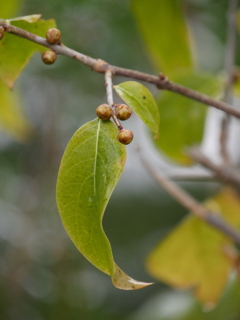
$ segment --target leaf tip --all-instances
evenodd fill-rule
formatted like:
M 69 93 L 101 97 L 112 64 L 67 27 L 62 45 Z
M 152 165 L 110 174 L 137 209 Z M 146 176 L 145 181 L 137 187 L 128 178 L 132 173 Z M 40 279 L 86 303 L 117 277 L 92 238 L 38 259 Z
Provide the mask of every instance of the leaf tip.
M 126 290 L 134 290 L 141 289 L 143 288 L 151 285 L 155 283 L 149 283 L 138 281 L 130 277 L 125 273 L 115 264 L 114 273 L 112 277 L 112 282 L 115 287 L 119 289 Z

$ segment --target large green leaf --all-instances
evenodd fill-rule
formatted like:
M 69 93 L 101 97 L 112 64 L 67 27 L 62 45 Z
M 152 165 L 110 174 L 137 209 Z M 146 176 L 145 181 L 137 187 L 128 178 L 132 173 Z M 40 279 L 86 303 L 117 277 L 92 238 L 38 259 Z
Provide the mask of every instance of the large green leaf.
M 158 279 L 178 288 L 192 288 L 196 296 L 202 303 L 214 305 L 219 298 L 225 286 L 232 268 L 232 262 L 224 252 L 231 243 L 231 240 L 224 235 L 195 216 L 190 215 L 167 236 L 150 254 L 147 261 L 147 267 L 150 273 Z M 236 194 L 230 189 L 226 189 L 213 198 L 206 202 L 206 206 L 212 210 L 220 213 L 228 223 L 235 227 L 240 227 L 240 201 Z
M 82 126 L 74 135 L 70 141 L 66 149 L 62 159 L 59 171 L 57 186 L 57 203 L 64 227 L 72 240 L 81 253 L 95 266 L 105 273 L 111 276 L 112 281 L 115 286 L 122 289 L 130 290 L 142 288 L 148 284 L 135 281 L 127 276 L 115 263 L 113 257 L 111 247 L 102 227 L 102 220 L 104 212 L 110 197 L 118 181 L 123 170 L 126 158 L 126 151 L 125 147 L 117 141 L 117 130 L 111 121 L 103 122 L 102 120 L 96 119 Z
M 205 120 L 207 108 L 206 106 L 196 101 L 172 92 L 164 91 L 157 103 L 159 111 L 161 115 L 161 124 L 159 132 L 159 138 L 154 141 L 157 147 L 173 160 L 185 165 L 189 165 L 193 162 L 189 157 L 185 155 L 184 150 L 186 148 L 200 143 L 203 136 Z M 222 82 L 218 77 L 201 73 L 195 73 L 189 71 L 173 77 L 172 80 L 190 88 L 209 95 L 215 97 L 221 92 L 222 86 Z
M 191 55 L 189 36 L 186 24 L 181 9 L 182 2 L 178 0 L 172 0 L 168 1 L 164 0 L 132 0 L 132 6 L 136 19 L 136 21 L 157 69 L 167 73 L 169 75 L 181 69 L 190 68 L 193 66 Z
M 157 135 L 159 130 L 159 126 L 160 118 L 158 109 L 155 101 L 150 91 L 146 87 L 139 83 L 134 81 L 128 81 L 120 84 L 114 87 L 117 93 L 133 110 L 148 127 Z
M 15 139 L 19 141 L 23 141 L 27 139 L 31 132 L 31 126 L 25 118 L 21 110 L 19 103 L 20 100 L 17 92 L 11 90 L 0 80 L 0 124 L 3 130 L 12 135 Z
M 13 87 L 15 81 L 26 66 L 34 52 L 38 51 L 43 52 L 46 48 L 28 40 L 19 37 L 11 34 L 5 33 L 4 37 L 0 42 L 0 54 L 1 58 L 0 71 L 0 79 L 4 82 L 11 88 Z M 18 21 L 12 21 L 11 24 L 35 34 L 40 36 L 45 37 L 46 31 L 50 28 L 55 27 L 55 21 L 53 20 L 43 21 L 45 20 L 39 20 L 33 23 L 30 23 L 24 20 L 20 17 Z

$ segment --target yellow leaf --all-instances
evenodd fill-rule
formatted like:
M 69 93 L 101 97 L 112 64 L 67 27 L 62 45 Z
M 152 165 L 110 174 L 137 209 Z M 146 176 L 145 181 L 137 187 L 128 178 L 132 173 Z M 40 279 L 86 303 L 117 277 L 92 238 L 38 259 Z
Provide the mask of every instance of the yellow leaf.
M 231 240 L 217 230 L 211 227 L 193 215 L 189 215 L 151 252 L 147 260 L 147 267 L 150 273 L 155 277 L 177 288 L 185 289 L 186 288 L 192 288 L 196 297 L 204 304 L 215 304 L 219 298 L 228 280 L 229 274 L 232 268 L 232 261 L 224 254 L 224 246 L 231 244 Z M 216 196 L 206 202 L 206 206 L 211 210 L 219 212 L 228 223 L 235 227 L 240 226 L 240 201 L 236 194 L 230 189 L 225 189 Z
M 9 89 L 4 83 L 0 81 L 0 125 L 6 132 L 11 134 L 16 140 L 21 142 L 27 139 L 30 134 L 32 129 L 29 123 L 22 113 L 19 103 L 19 98 L 16 92 Z

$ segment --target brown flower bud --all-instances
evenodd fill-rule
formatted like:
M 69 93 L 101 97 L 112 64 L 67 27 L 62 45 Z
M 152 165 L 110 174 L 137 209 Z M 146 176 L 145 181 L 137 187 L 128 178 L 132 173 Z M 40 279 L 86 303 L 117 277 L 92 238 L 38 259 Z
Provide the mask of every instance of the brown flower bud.
M 46 34 L 46 39 L 48 43 L 53 44 L 59 44 L 61 41 L 61 31 L 58 29 L 54 28 L 50 28 L 50 30 L 49 28 Z
M 49 65 L 54 63 L 57 57 L 56 53 L 54 51 L 50 50 L 46 50 L 46 51 L 42 53 L 42 59 L 44 63 Z
M 116 105 L 116 114 L 117 118 L 124 121 L 125 120 L 129 119 L 131 117 L 132 113 L 132 112 L 131 108 L 124 104 L 120 104 Z
M 2 27 L 0 27 L 0 40 L 3 38 L 4 34 L 4 28 Z
M 99 118 L 105 121 L 110 120 L 110 119 L 112 115 L 112 110 L 107 104 L 103 104 L 99 106 L 98 106 L 96 110 L 96 113 Z
M 132 141 L 134 136 L 131 130 L 123 129 L 119 131 L 117 138 L 119 142 L 125 145 L 128 145 Z

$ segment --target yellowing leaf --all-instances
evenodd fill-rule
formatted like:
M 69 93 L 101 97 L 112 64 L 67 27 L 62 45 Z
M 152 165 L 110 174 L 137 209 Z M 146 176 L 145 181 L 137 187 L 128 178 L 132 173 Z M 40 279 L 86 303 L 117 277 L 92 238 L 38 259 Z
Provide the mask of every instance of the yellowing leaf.
M 190 69 L 193 65 L 191 56 L 189 36 L 186 24 L 182 13 L 181 2 L 177 0 L 150 0 L 133 0 L 132 3 L 133 12 L 135 15 L 137 24 L 140 30 L 155 65 L 158 70 L 161 70 L 169 75 L 176 72 L 177 70 L 186 69 Z
M 190 215 L 179 224 L 150 254 L 147 260 L 147 267 L 150 273 L 155 277 L 177 288 L 192 288 L 197 298 L 204 304 L 215 304 L 219 298 L 225 286 L 229 276 L 229 273 L 232 268 L 232 261 L 224 254 L 224 249 L 226 245 L 230 245 L 231 240 L 218 231 L 208 225 L 195 216 Z M 240 200 L 232 190 L 226 189 L 213 198 L 206 202 L 206 205 L 209 209 L 218 211 L 233 227 L 240 227 Z
M 205 120 L 207 108 L 208 107 L 196 101 L 172 92 L 164 91 L 157 103 L 159 111 L 161 115 L 161 125 L 159 131 L 159 139 L 154 140 L 155 145 L 171 159 L 184 165 L 188 165 L 192 164 L 192 160 L 185 153 L 185 149 L 200 143 L 203 137 Z M 222 86 L 222 81 L 215 76 L 202 73 L 196 73 L 189 71 L 172 77 L 172 80 L 185 86 L 211 96 L 216 97 L 221 92 Z
M 109 121 L 106 122 L 96 119 L 82 126 L 74 135 L 71 139 L 64 153 L 60 166 L 57 185 L 57 203 L 64 227 L 75 245 L 84 256 L 95 266 L 103 272 L 110 276 L 114 285 L 118 288 L 128 290 L 139 289 L 149 284 L 136 281 L 129 277 L 116 265 L 114 261 L 110 244 L 102 228 L 102 220 L 104 212 L 110 197 L 120 177 L 123 170 L 126 158 L 126 148 L 116 140 L 118 131 L 113 123 Z
M 155 101 L 150 91 L 146 87 L 139 83 L 134 81 L 128 81 L 120 84 L 114 87 L 117 93 L 122 99 L 123 101 L 127 103 L 140 118 L 156 135 L 158 135 L 160 118 L 158 109 Z
M 0 42 L 0 54 L 1 58 L 0 71 L 0 78 L 3 82 L 7 84 L 9 88 L 12 88 L 16 80 L 28 63 L 32 55 L 37 51 L 44 52 L 46 48 L 28 40 L 19 37 L 11 34 L 5 33 L 4 37 Z M 39 20 L 33 23 L 22 20 L 12 21 L 11 24 L 30 32 L 36 34 L 40 36 L 45 37 L 46 31 L 50 28 L 55 27 L 55 21 L 53 20 L 43 21 L 45 20 Z
M 26 21 L 30 23 L 31 23 L 35 22 L 39 20 L 41 16 L 41 14 L 32 14 L 34 15 L 23 16 L 10 19 L 7 19 L 7 23 L 10 23 L 14 21 L 19 21 L 21 20 Z
M 31 132 L 31 127 L 29 123 L 26 119 L 21 111 L 19 104 L 19 97 L 15 91 L 12 92 L 5 84 L 0 81 L 0 125 L 6 132 L 11 134 L 15 139 L 19 141 L 23 141 L 27 139 Z

